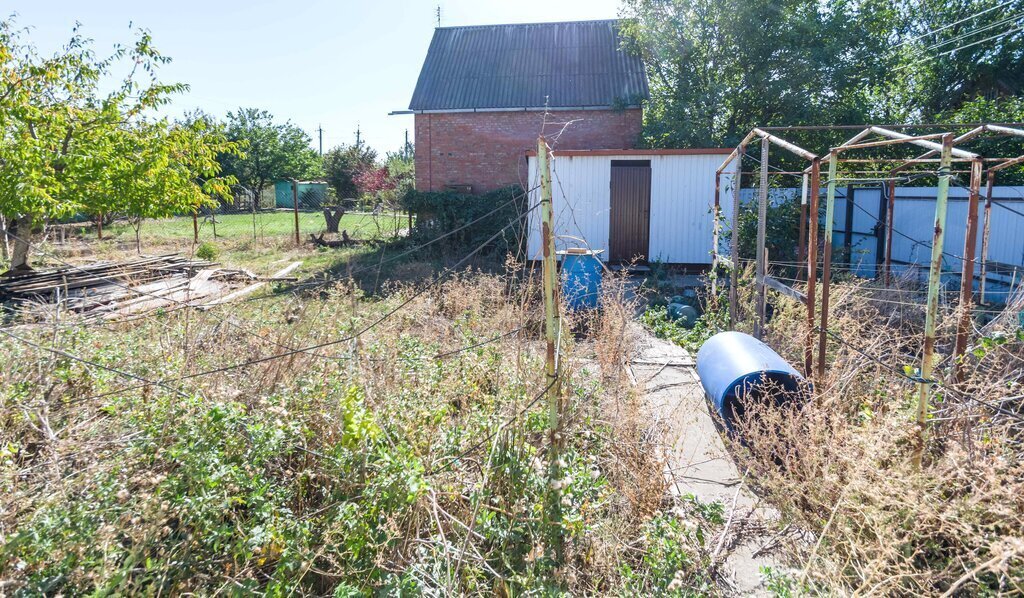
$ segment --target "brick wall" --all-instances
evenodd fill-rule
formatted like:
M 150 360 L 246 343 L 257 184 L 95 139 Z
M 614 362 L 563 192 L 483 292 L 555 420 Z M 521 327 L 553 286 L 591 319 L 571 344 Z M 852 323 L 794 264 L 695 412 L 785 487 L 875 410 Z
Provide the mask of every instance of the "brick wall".
M 442 191 L 448 185 L 471 185 L 473 193 L 482 193 L 513 184 L 526 185 L 526 150 L 536 149 L 537 137 L 543 122 L 543 112 L 517 112 L 433 113 L 415 115 L 415 148 L 416 188 L 421 191 Z M 614 110 L 560 111 L 550 113 L 545 132 L 549 137 L 559 133 L 567 121 L 575 121 L 566 128 L 552 147 L 570 149 L 630 149 L 635 147 L 641 133 L 642 113 L 640 109 Z

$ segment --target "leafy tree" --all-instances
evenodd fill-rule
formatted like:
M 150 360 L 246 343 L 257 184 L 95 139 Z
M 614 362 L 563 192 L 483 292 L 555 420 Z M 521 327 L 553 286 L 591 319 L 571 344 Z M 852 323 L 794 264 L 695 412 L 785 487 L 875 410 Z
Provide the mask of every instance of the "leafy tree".
M 229 139 L 240 144 L 244 149 L 244 155 L 225 153 L 219 159 L 224 172 L 235 177 L 258 198 L 266 187 L 275 181 L 288 178 L 305 179 L 320 178 L 322 171 L 319 155 L 311 146 L 311 139 L 303 130 L 289 121 L 278 123 L 268 111 L 251 108 L 241 108 L 227 114 L 226 133 Z
M 407 142 L 404 148 L 400 152 L 387 153 L 385 161 L 385 166 L 389 172 L 389 176 L 393 183 L 396 197 L 400 197 L 415 187 L 415 166 L 413 148 L 412 144 Z
M 359 189 L 355 181 L 357 174 L 366 169 L 375 166 L 377 155 L 375 151 L 362 143 L 346 146 L 337 146 L 323 155 L 323 167 L 325 179 L 329 185 L 335 192 L 339 200 L 352 198 L 358 195 Z
M 653 91 L 645 115 L 644 141 L 651 146 L 686 146 L 733 145 L 754 126 L 798 124 L 857 124 L 871 122 L 925 122 L 935 120 L 960 120 L 959 111 L 999 120 L 1001 107 L 1015 107 L 1008 99 L 1019 97 L 1024 76 L 1024 35 L 1018 26 L 1024 0 L 925 0 L 913 3 L 894 0 L 839 0 L 823 3 L 812 0 L 624 0 L 624 47 L 644 57 Z M 796 142 L 805 136 L 810 147 L 826 147 L 842 139 L 816 139 L 810 134 L 788 134 Z
M 215 159 L 216 153 L 237 153 L 236 145 L 200 126 L 175 125 L 163 120 L 149 120 L 145 117 L 187 86 L 181 84 L 163 85 L 156 80 L 156 69 L 170 60 L 153 48 L 149 34 L 141 30 L 130 47 L 118 46 L 108 58 L 97 58 L 90 42 L 75 30 L 67 44 L 52 56 L 42 57 L 25 38 L 25 32 L 9 20 L 0 22 L 0 211 L 14 240 L 11 270 L 27 268 L 33 229 L 48 219 L 65 217 L 78 213 L 100 213 L 117 210 L 140 216 L 154 216 L 193 211 L 212 201 L 211 195 L 226 195 L 233 178 L 221 176 Z M 111 83 L 112 75 L 126 63 L 129 73 Z
M 863 93 L 884 81 L 888 65 L 878 57 L 887 40 L 870 32 L 889 17 L 883 6 L 866 9 L 869 2 L 834 1 L 825 6 L 813 0 L 625 0 L 624 44 L 629 51 L 640 53 L 648 67 L 653 94 L 646 113 L 645 141 L 654 146 L 695 146 L 732 145 L 753 127 L 785 122 L 789 124 L 865 121 L 872 108 Z

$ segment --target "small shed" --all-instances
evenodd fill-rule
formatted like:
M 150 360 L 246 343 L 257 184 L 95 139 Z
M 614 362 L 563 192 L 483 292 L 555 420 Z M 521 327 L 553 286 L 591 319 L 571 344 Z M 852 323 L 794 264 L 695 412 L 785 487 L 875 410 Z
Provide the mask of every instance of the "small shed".
M 727 148 L 704 149 L 598 150 L 553 150 L 551 162 L 556 246 L 560 249 L 583 245 L 595 250 L 604 250 L 600 258 L 611 263 L 658 261 L 700 267 L 711 263 L 715 171 L 731 150 Z M 534 209 L 529 214 L 527 247 L 531 261 L 541 257 L 540 210 Z M 536 153 L 530 151 L 528 159 L 530 206 L 536 205 L 540 200 Z M 731 214 L 731 202 L 722 200 L 723 216 Z
M 299 209 L 319 209 L 323 204 L 327 196 L 328 186 L 326 182 L 318 181 L 298 181 Z M 292 182 L 288 180 L 280 180 L 275 183 L 276 208 L 294 208 Z

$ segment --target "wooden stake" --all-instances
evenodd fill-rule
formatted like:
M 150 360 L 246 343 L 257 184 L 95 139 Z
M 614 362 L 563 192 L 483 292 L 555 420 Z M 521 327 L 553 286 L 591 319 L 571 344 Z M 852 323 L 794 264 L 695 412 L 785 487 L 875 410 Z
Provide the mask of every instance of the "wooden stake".
M 194 243 L 198 245 L 199 235 L 199 231 L 197 213 L 193 211 L 192 218 L 193 223 Z
M 920 468 L 926 443 L 930 388 L 934 365 L 934 351 L 936 339 L 936 331 L 945 229 L 953 145 L 953 134 L 948 134 L 943 137 L 935 211 L 934 232 L 928 282 L 924 345 L 921 366 L 918 403 L 917 414 L 918 442 L 914 452 L 913 461 L 915 467 Z
M 756 270 L 755 279 L 757 287 L 757 318 L 754 329 L 754 335 L 759 341 L 763 337 L 766 313 L 766 288 L 764 282 L 764 278 L 766 274 L 766 257 L 765 253 L 766 233 L 769 151 L 770 143 L 768 138 L 762 138 L 761 145 L 760 177 L 758 211 L 756 258 Z
M 541 135 L 538 139 L 538 167 L 541 191 L 541 212 L 543 267 L 543 287 L 545 310 L 545 331 L 546 349 L 545 370 L 549 431 L 549 479 L 548 502 L 546 513 L 550 536 L 549 542 L 555 562 L 561 564 L 563 555 L 563 537 L 561 517 L 561 497 L 562 469 L 559 462 L 561 437 L 560 426 L 560 385 L 556 349 L 559 321 L 557 301 L 557 266 L 553 225 L 552 188 L 548 149 L 545 138 Z

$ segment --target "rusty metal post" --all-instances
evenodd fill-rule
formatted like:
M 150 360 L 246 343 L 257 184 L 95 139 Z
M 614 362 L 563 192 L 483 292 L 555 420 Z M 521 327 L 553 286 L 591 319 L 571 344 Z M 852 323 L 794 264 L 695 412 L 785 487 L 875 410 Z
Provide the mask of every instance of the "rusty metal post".
M 807 230 L 808 208 L 808 196 L 809 174 L 805 171 L 802 176 L 801 204 L 800 211 L 799 230 L 798 237 L 796 278 L 799 280 L 801 276 L 807 254 L 806 250 Z
M 291 179 L 292 187 L 293 203 L 294 225 L 294 239 L 297 247 L 301 244 L 300 235 L 299 219 L 298 200 L 298 181 L 295 179 Z
M 826 212 L 824 228 L 822 277 L 822 294 L 821 311 L 818 342 L 818 350 L 817 377 L 819 381 L 824 380 L 827 343 L 828 317 L 830 293 L 832 246 L 834 223 L 834 214 L 838 156 L 836 150 L 829 153 L 829 175 L 827 187 Z
M 966 350 L 971 320 L 971 310 L 973 299 L 973 283 L 975 267 L 975 254 L 977 242 L 978 222 L 978 210 L 983 161 L 979 159 L 971 162 L 971 173 L 966 223 L 965 242 L 963 257 L 961 280 L 959 320 L 954 347 L 954 378 L 960 380 L 962 373 L 960 361 Z
M 984 210 L 981 253 L 980 262 L 979 302 L 984 305 L 986 301 L 987 264 L 989 244 L 990 228 L 990 218 L 992 203 L 993 191 L 996 175 L 996 173 L 990 171 L 987 176 L 986 195 Z
M 721 172 L 716 171 L 715 178 L 715 182 L 713 212 L 713 237 L 711 278 L 712 300 L 717 305 L 719 250 L 719 242 L 721 222 L 720 194 L 721 178 Z
M 918 443 L 913 456 L 914 465 L 919 468 L 922 462 L 927 432 L 927 424 L 931 378 L 933 372 L 939 297 L 941 282 L 942 261 L 953 145 L 953 134 L 948 134 L 943 137 L 942 143 L 941 160 L 939 165 L 937 194 L 935 210 L 934 232 L 928 282 L 924 345 L 921 365 L 917 413 Z
M 199 237 L 198 238 L 199 233 L 197 213 L 193 211 L 192 218 L 194 238 L 194 243 L 198 243 Z
M 813 376 L 813 351 L 815 320 L 817 261 L 817 245 L 819 216 L 820 174 L 820 159 L 815 158 L 811 164 L 807 254 L 807 326 L 804 353 L 804 373 L 809 378 Z
M 737 280 L 741 267 L 739 259 L 739 227 L 740 193 L 742 174 L 742 163 L 746 150 L 746 145 L 741 145 L 737 148 L 736 167 L 733 182 L 733 212 L 731 216 L 731 245 L 732 269 L 730 277 L 730 291 L 729 295 L 730 311 L 730 328 L 735 328 L 738 314 L 738 297 Z
M 756 259 L 756 267 L 755 280 L 757 291 L 757 317 L 754 328 L 754 337 L 761 341 L 764 331 L 766 311 L 766 290 L 764 279 L 767 273 L 767 268 L 765 251 L 766 235 L 769 152 L 770 142 L 768 138 L 761 138 L 760 177 L 758 207 Z
M 886 233 L 884 263 L 884 286 L 888 287 L 891 283 L 892 253 L 892 248 L 894 225 L 894 215 L 895 203 L 896 183 L 895 179 L 888 182 L 888 201 L 886 219 Z

